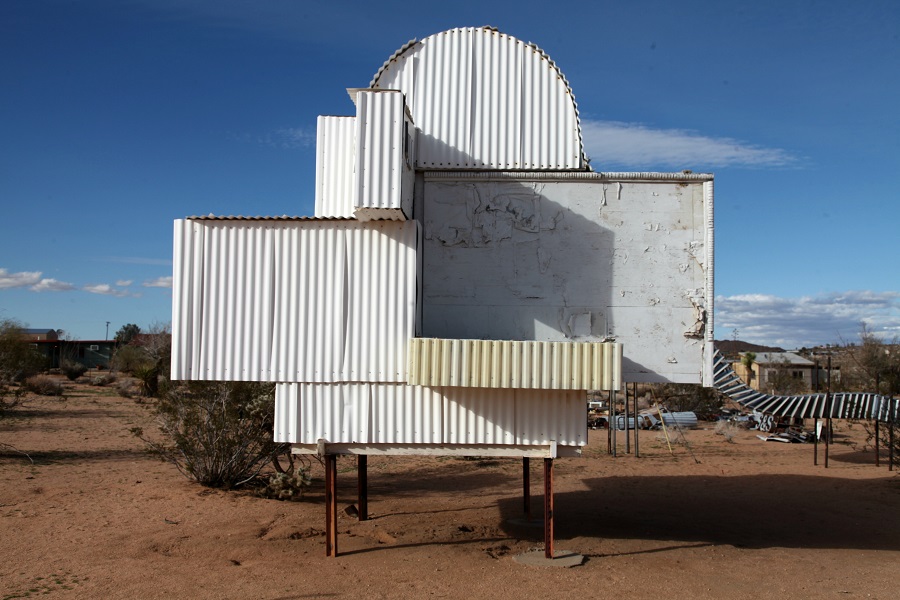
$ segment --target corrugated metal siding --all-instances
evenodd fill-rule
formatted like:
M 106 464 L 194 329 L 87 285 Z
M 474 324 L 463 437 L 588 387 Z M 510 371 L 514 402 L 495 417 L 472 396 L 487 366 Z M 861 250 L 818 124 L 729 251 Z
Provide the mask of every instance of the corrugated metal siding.
M 365 381 L 405 382 L 407 341 L 414 333 L 415 318 L 417 225 L 414 221 L 365 223 L 346 221 L 178 221 L 175 225 L 175 251 L 173 287 L 173 378 L 242 381 L 311 382 Z
M 781 396 L 765 394 L 751 389 L 734 371 L 729 361 L 717 349 L 714 353 L 714 385 L 721 392 L 729 396 L 736 402 L 748 408 L 770 415 L 803 418 L 824 418 L 828 417 L 842 419 L 875 419 L 885 421 L 896 417 L 900 404 L 900 399 L 889 398 L 873 393 L 833 393 L 829 395 L 821 393 L 797 396 Z
M 408 383 L 414 385 L 573 390 L 607 390 L 620 388 L 622 345 L 611 342 L 596 343 L 519 341 L 471 340 L 424 338 L 412 338 L 409 343 Z
M 516 444 L 526 445 L 545 444 L 552 439 L 561 445 L 581 446 L 587 444 L 587 423 L 585 405 L 586 395 L 577 391 L 566 391 L 548 392 L 540 390 L 516 390 Z
M 370 87 L 403 90 L 420 133 L 417 166 L 421 168 L 456 169 L 488 168 L 499 169 L 586 169 L 578 112 L 571 89 L 556 65 L 538 48 L 490 28 L 464 28 L 438 33 L 395 54 L 374 77 Z
M 319 116 L 317 123 L 315 217 L 353 217 L 354 162 L 355 156 L 356 117 Z
M 552 440 L 562 445 L 582 446 L 588 443 L 584 393 L 571 391 L 505 390 L 460 388 L 433 388 L 392 384 L 280 384 L 276 385 L 275 442 L 314 444 L 320 439 L 333 443 L 464 445 L 548 445 Z
M 365 214 L 366 209 L 389 209 L 400 210 L 404 168 L 404 119 L 405 107 L 402 94 L 398 92 L 382 92 L 358 91 L 356 102 L 357 107 L 356 158 L 357 171 L 353 204 L 358 213 Z

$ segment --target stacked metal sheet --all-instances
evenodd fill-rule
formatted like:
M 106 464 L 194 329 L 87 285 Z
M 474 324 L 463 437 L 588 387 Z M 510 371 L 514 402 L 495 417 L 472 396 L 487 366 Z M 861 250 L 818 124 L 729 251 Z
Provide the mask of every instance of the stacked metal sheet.
M 872 393 L 850 393 L 814 394 L 791 396 L 784 396 L 765 394 L 752 389 L 734 372 L 730 362 L 717 349 L 714 361 L 714 386 L 743 406 L 761 413 L 784 417 L 799 418 L 876 419 L 882 421 L 887 421 L 898 418 L 898 404 L 899 400 Z

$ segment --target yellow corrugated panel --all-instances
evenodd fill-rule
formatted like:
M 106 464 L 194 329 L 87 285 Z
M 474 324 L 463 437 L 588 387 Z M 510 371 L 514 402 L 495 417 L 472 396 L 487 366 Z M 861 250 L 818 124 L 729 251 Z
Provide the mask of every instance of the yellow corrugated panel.
M 574 390 L 603 390 L 620 389 L 622 345 L 614 342 L 592 343 L 570 342 L 513 341 L 414 338 L 409 340 L 409 356 L 408 384 L 426 386 Z

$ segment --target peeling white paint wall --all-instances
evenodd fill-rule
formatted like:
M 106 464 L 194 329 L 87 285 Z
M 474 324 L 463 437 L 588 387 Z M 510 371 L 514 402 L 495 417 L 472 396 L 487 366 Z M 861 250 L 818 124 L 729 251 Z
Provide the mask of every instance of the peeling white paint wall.
M 705 203 L 703 181 L 611 181 L 602 179 L 527 181 L 524 173 L 520 180 L 458 179 L 446 174 L 429 174 L 425 181 L 422 221 L 424 230 L 423 337 L 560 341 L 595 341 L 610 338 L 624 344 L 624 380 L 699 382 L 702 369 L 704 329 L 706 324 Z

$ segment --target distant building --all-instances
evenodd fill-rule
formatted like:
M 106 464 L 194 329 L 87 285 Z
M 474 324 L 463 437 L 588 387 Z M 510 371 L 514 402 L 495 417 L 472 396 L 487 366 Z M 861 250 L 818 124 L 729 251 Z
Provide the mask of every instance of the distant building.
M 29 340 L 57 340 L 58 336 L 57 331 L 53 329 L 33 328 L 29 328 L 27 329 L 22 329 L 23 335 Z
M 796 392 L 813 390 L 817 379 L 816 363 L 791 352 L 760 352 L 755 354 L 749 372 L 742 360 L 746 353 L 741 353 L 740 358 L 732 363 L 735 371 L 750 387 L 758 391 L 770 392 L 776 387 L 785 387 L 785 379 L 795 380 Z M 774 390 L 781 393 L 785 390 Z
M 59 368 L 64 361 L 76 362 L 92 369 L 105 369 L 109 368 L 113 353 L 118 344 L 115 340 L 80 340 L 38 339 L 30 338 L 30 342 L 33 348 L 46 358 L 48 368 Z

